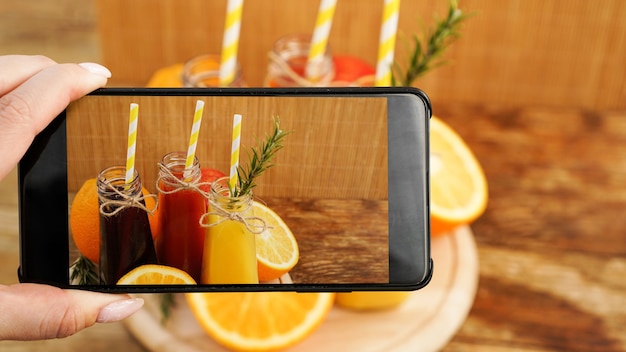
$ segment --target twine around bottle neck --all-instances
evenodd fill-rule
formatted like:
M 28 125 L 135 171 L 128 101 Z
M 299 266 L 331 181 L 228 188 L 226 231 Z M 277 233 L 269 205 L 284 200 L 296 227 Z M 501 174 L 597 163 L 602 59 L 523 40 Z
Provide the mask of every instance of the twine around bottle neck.
M 141 191 L 140 191 L 133 195 L 126 194 L 110 184 L 105 184 L 106 189 L 113 191 L 120 199 L 111 199 L 99 194 L 98 196 L 100 203 L 99 211 L 101 215 L 108 217 L 113 216 L 119 213 L 123 210 L 132 207 L 138 208 L 144 211 L 150 215 L 153 215 L 158 206 L 158 197 L 153 194 L 143 195 Z M 154 207 L 148 208 L 145 204 L 145 199 L 152 198 L 154 199 Z
M 250 233 L 257 235 L 262 233 L 271 227 L 267 225 L 265 220 L 257 216 L 253 216 L 247 217 L 242 215 L 238 212 L 230 212 L 219 206 L 215 206 L 211 211 L 202 215 L 199 220 L 200 226 L 207 228 L 216 226 L 226 221 L 234 221 L 242 223 Z M 211 222 L 208 220 L 211 215 L 219 217 L 219 221 Z
M 299 86 L 304 87 L 327 86 L 332 78 L 333 70 L 330 70 L 326 75 L 321 77 L 319 81 L 314 82 L 307 79 L 303 77 L 294 71 L 288 63 L 278 54 L 271 50 L 268 54 L 270 62 L 278 66 L 283 74 L 293 81 Z M 327 76 L 332 76 L 328 79 Z
M 192 190 L 197 192 L 207 199 L 209 198 L 209 194 L 200 188 L 204 186 L 210 186 L 211 182 L 185 181 L 184 177 L 180 178 L 175 175 L 167 166 L 162 163 L 157 163 L 160 171 L 156 183 L 156 187 L 159 192 L 163 194 L 172 194 L 184 190 Z M 169 189 L 164 189 L 161 184 L 168 186 Z
M 279 67 L 282 73 L 298 85 L 304 87 L 326 86 L 333 87 L 356 87 L 373 86 L 375 75 L 371 74 L 362 76 L 357 78 L 353 82 L 345 81 L 332 81 L 332 79 L 323 79 L 326 77 L 322 77 L 319 82 L 315 82 L 308 80 L 295 72 L 287 62 L 278 54 L 271 50 L 268 54 L 270 62 Z M 333 75 L 332 69 L 327 75 Z

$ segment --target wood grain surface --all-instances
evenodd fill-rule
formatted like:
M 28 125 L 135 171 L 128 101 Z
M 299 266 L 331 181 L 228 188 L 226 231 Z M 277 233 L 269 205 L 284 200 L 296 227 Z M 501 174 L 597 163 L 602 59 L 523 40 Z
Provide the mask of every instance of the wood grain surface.
M 481 265 L 480 284 L 475 302 L 468 319 L 447 349 L 453 351 L 479 345 L 481 350 L 548 351 L 626 351 L 626 280 L 626 242 L 623 216 L 626 205 L 626 174 L 623 166 L 626 160 L 626 112 L 600 112 L 581 109 L 521 108 L 516 109 L 488 106 L 439 106 L 434 112 L 458 131 L 469 144 L 485 169 L 490 189 L 489 205 L 485 214 L 473 224 Z
M 347 200 L 270 198 L 265 203 L 278 214 L 290 228 L 298 242 L 300 254 L 299 264 L 289 273 L 294 283 L 299 283 L 384 283 L 389 282 L 388 201 L 360 199 Z

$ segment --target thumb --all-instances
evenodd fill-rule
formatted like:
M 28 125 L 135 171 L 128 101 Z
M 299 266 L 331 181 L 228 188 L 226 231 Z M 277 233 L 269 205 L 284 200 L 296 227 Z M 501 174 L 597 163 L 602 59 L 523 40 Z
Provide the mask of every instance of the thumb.
M 36 284 L 18 284 L 10 286 L 0 286 L 0 332 L 0 339 L 23 340 L 32 340 L 67 337 L 96 323 L 102 323 L 119 321 L 133 314 L 143 306 L 143 300 L 125 295 L 119 295 L 77 290 L 64 290 L 51 286 Z

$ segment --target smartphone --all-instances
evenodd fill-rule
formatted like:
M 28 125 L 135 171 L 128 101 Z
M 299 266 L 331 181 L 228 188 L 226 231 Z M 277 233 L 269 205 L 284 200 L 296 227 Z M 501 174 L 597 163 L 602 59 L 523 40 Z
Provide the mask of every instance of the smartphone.
M 417 88 L 229 88 L 149 89 L 101 88 L 72 103 L 36 139 L 19 164 L 20 281 L 51 284 L 60 287 L 115 292 L 272 291 L 355 291 L 416 290 L 428 285 L 434 266 L 430 254 L 429 208 L 429 120 L 432 109 L 427 95 Z M 201 174 L 225 176 L 229 196 L 232 175 L 241 179 L 262 158 L 263 150 L 276 132 L 285 134 L 270 161 L 254 179 L 250 203 L 253 211 L 244 216 L 223 215 L 215 202 L 217 182 L 200 177 L 194 181 L 163 171 L 167 154 L 179 154 L 185 173 L 193 164 L 186 159 L 191 154 Z M 175 268 L 193 277 L 193 282 L 174 283 L 136 282 L 122 285 L 120 277 L 155 268 Z M 258 259 L 260 248 L 279 248 L 265 237 L 289 232 L 295 245 L 269 264 Z M 130 188 L 130 178 L 140 178 L 142 192 L 130 198 L 114 198 Z M 190 182 L 172 186 L 181 192 L 167 193 L 163 173 Z M 277 278 L 260 271 L 278 268 L 282 257 L 291 258 L 291 266 L 273 273 Z M 116 192 L 111 203 L 102 187 L 124 178 L 124 182 L 110 188 Z M 115 166 L 121 174 L 133 168 L 134 177 L 102 175 Z M 130 134 L 132 104 L 136 104 L 136 129 Z M 196 124 L 195 152 L 190 152 L 194 120 Z M 89 203 L 77 193 L 88 184 Z M 129 168 L 129 144 L 134 147 L 134 160 Z M 239 145 L 239 157 L 233 162 L 235 139 Z M 240 115 L 240 129 L 234 135 L 236 115 Z M 84 242 L 91 242 L 90 261 Z M 88 280 L 76 279 L 87 272 Z M 74 225 L 81 215 L 82 227 Z M 244 240 L 238 235 L 253 232 Z

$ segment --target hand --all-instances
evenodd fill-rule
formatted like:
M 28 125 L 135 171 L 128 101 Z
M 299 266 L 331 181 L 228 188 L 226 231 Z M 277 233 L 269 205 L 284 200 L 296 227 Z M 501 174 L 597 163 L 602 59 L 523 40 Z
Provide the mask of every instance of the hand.
M 0 180 L 4 177 L 20 160 L 37 134 L 72 101 L 96 89 L 105 85 L 111 74 L 105 67 L 93 63 L 73 64 L 58 64 L 48 58 L 41 56 L 11 56 L 0 56 L 0 154 L 3 158 L 0 164 Z M 17 284 L 9 286 L 0 285 L 0 339 L 31 340 L 69 336 L 96 323 L 119 321 L 139 310 L 143 304 L 142 299 L 133 299 L 127 295 L 117 295 L 75 290 L 64 290 L 51 286 L 36 284 Z
M 0 55 L 0 153 L 3 157 L 0 166 L 0 180 L 16 165 L 28 148 L 37 134 L 72 101 L 96 89 L 105 85 L 111 74 L 108 70 L 102 66 L 92 63 L 74 64 L 58 64 L 48 58 L 42 56 Z

